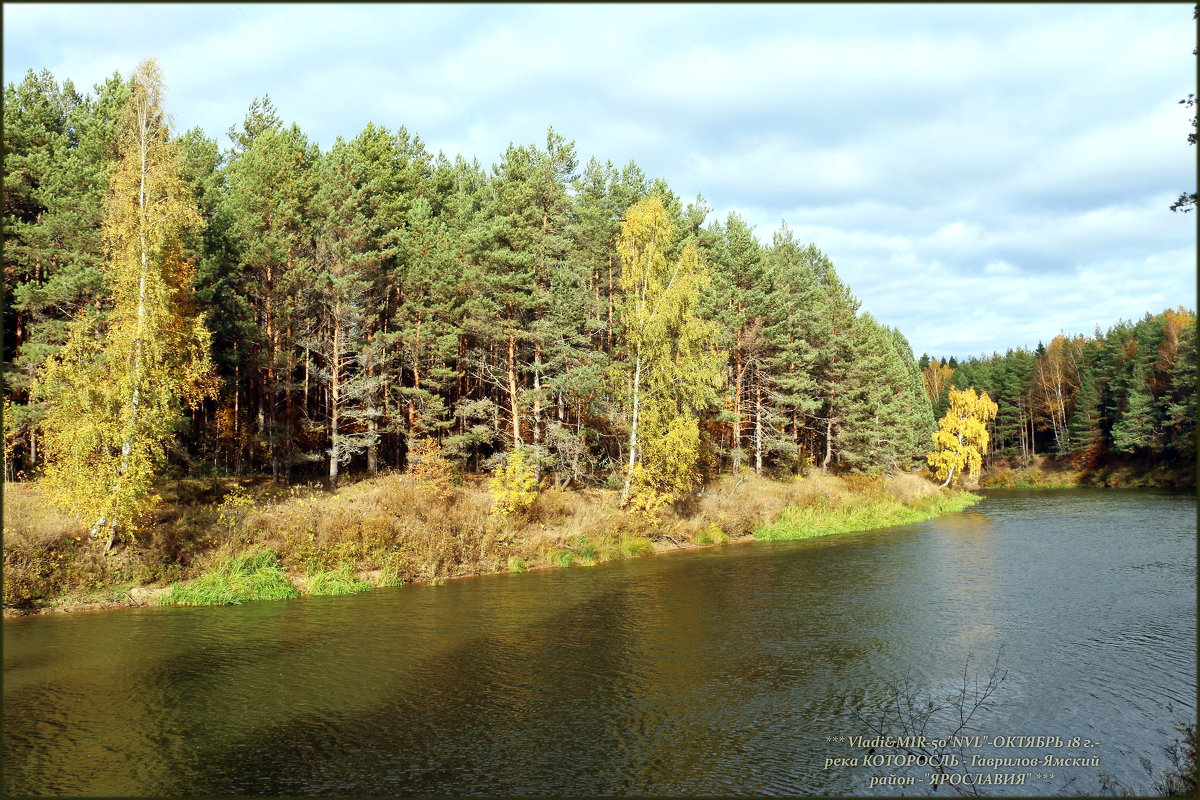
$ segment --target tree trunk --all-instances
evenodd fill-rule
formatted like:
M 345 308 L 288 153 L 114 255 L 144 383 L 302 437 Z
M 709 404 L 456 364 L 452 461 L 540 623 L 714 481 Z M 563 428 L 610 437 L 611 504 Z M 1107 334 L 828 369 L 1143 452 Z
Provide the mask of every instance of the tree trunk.
M 947 487 L 952 479 L 954 474 L 954 466 L 952 465 L 948 473 L 946 480 L 941 484 L 941 488 Z
M 378 475 L 377 454 L 377 425 L 375 403 L 375 389 L 370 389 L 367 404 L 367 428 L 368 432 L 367 449 L 367 466 L 369 475 L 374 476 Z M 368 378 L 374 377 L 378 370 L 372 353 L 372 363 L 368 370 Z M 373 333 L 368 335 L 368 347 L 373 339 Z
M 628 500 L 630 495 L 632 476 L 637 457 L 637 438 L 639 418 L 640 396 L 640 379 L 642 364 L 639 344 L 635 358 L 635 369 L 633 387 L 633 402 L 629 454 L 627 475 L 620 500 L 622 507 Z
M 756 475 L 761 475 L 763 464 L 763 423 L 762 378 L 760 370 L 756 370 L 755 375 L 756 402 L 755 419 L 755 437 L 756 441 L 755 466 Z
M 508 338 L 507 349 L 507 379 L 512 421 L 512 431 L 514 443 L 514 448 L 520 448 L 522 441 L 521 436 L 516 377 L 515 350 L 515 336 L 511 333 Z
M 340 455 L 339 426 L 340 396 L 340 373 L 341 363 L 339 305 L 335 303 L 333 311 L 332 355 L 330 366 L 330 421 L 329 487 L 331 491 L 336 490 L 337 486 Z
M 535 444 L 541 444 L 542 422 L 541 385 L 540 377 L 541 369 L 541 363 L 540 356 L 541 352 L 540 342 L 535 344 L 534 379 L 533 413 L 534 419 L 533 440 Z
M 833 420 L 831 415 L 827 420 L 826 435 L 826 444 L 825 455 L 821 469 L 823 473 L 827 471 L 831 462 L 832 454 L 832 434 Z

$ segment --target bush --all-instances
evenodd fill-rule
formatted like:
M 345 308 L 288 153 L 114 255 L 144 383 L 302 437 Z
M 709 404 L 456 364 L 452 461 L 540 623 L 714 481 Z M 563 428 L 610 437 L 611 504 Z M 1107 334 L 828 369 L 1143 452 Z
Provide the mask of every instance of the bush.
M 409 474 L 419 489 L 437 502 L 444 502 L 449 499 L 453 492 L 454 469 L 452 464 L 444 455 L 437 439 L 430 437 L 419 441 L 409 452 Z
M 526 457 L 524 451 L 518 447 L 510 453 L 503 466 L 497 469 L 492 480 L 488 484 L 488 488 L 493 498 L 493 513 L 498 516 L 505 517 L 523 514 L 530 509 L 537 497 L 537 479 L 534 466 Z

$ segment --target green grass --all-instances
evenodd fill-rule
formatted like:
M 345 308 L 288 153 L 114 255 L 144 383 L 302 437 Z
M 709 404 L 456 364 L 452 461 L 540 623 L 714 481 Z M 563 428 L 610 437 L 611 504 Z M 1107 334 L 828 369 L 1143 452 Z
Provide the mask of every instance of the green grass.
M 650 555 L 654 552 L 654 547 L 652 542 L 648 538 L 640 536 L 623 536 L 620 545 L 623 555 L 628 558 Z
M 508 572 L 519 573 L 528 571 L 528 567 L 524 560 L 516 556 L 509 556 L 507 563 Z
M 791 506 L 773 523 L 762 526 L 755 531 L 755 538 L 764 541 L 798 540 L 848 532 L 915 523 L 950 513 L 960 511 L 981 500 L 980 496 L 965 492 L 957 492 L 950 494 L 934 494 L 921 498 L 909 506 L 894 500 L 876 500 L 863 505 L 838 508 L 830 510 Z
M 168 592 L 158 602 L 164 605 L 222 605 L 237 604 L 256 600 L 298 598 L 299 592 L 288 580 L 274 552 L 264 551 L 236 555 L 221 563 L 215 570 L 190 581 L 173 584 Z
M 726 544 L 729 540 L 729 535 L 716 524 L 712 524 L 700 530 L 696 533 L 694 541 L 697 545 Z
M 372 588 L 371 584 L 357 579 L 349 567 L 345 566 L 335 570 L 325 570 L 310 572 L 307 576 L 306 594 L 325 596 L 340 596 L 368 591 Z
M 560 568 L 573 566 L 574 556 L 569 550 L 561 549 L 557 549 L 552 551 L 548 559 L 551 564 Z
M 594 566 L 598 561 L 599 554 L 596 545 L 585 536 L 580 536 L 577 541 L 577 547 L 576 552 L 579 563 L 584 566 Z
M 1077 483 L 1059 482 L 1039 482 L 1019 481 L 1012 486 L 1012 488 L 1023 489 L 1062 489 L 1077 488 L 1081 485 Z

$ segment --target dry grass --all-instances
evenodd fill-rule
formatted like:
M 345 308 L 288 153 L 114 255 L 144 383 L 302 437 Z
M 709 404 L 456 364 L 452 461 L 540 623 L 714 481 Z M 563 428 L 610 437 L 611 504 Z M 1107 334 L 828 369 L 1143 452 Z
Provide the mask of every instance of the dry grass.
M 39 547 L 50 547 L 59 542 L 86 532 L 84 528 L 78 521 L 49 502 L 38 484 L 31 482 L 5 483 L 3 487 L 4 546 Z
M 615 490 L 542 491 L 533 506 L 520 516 L 503 517 L 492 514 L 492 498 L 478 478 L 440 483 L 436 493 L 412 474 L 394 473 L 346 485 L 332 494 L 316 486 L 281 487 L 227 479 L 178 481 L 161 493 L 175 501 L 164 504 L 157 523 L 120 554 L 104 556 L 73 519 L 45 504 L 35 483 L 8 487 L 5 497 L 5 606 L 43 605 L 51 597 L 119 584 L 195 580 L 219 571 L 222 565 L 248 552 L 271 553 L 290 580 L 305 589 L 312 575 L 337 575 L 342 583 L 367 580 L 374 585 L 396 585 L 413 581 L 439 581 L 456 576 L 552 566 L 581 566 L 647 554 L 660 547 L 718 544 L 754 534 L 789 512 L 814 518 L 853 512 L 865 520 L 880 502 L 910 506 L 938 490 L 917 475 L 839 477 L 815 473 L 806 478 L 783 482 L 751 476 L 740 479 L 724 477 L 710 483 L 702 493 L 652 519 L 621 510 Z
M 3 602 L 6 607 L 27 608 L 67 593 L 99 588 L 113 570 L 88 539 L 86 528 L 75 519 L 50 503 L 39 485 L 32 483 L 4 484 Z

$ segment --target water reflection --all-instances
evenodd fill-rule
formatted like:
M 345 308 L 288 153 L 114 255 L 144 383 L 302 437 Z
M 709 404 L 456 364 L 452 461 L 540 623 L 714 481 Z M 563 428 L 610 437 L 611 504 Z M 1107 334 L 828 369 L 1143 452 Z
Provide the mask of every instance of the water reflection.
M 220 609 L 162 609 L 12 621 L 5 624 L 5 793 L 117 795 L 228 794 L 766 795 L 865 793 L 869 774 L 861 769 L 824 769 L 825 759 L 850 754 L 833 736 L 860 733 L 852 715 L 881 703 L 889 677 L 906 673 L 938 694 L 954 691 L 968 653 L 979 668 L 1002 646 L 1011 684 L 991 722 L 994 732 L 1081 735 L 1105 731 L 1104 771 L 1137 779 L 1142 755 L 1159 758 L 1173 721 L 1165 705 L 1192 715 L 1195 686 L 1195 498 L 1155 493 L 1057 493 L 996 496 L 968 513 L 918 525 L 806 542 L 742 545 L 584 568 L 454 581 L 440 587 L 408 587 L 347 598 L 313 598 Z

